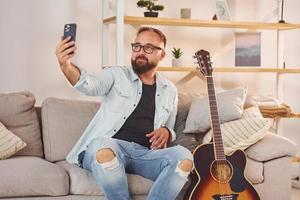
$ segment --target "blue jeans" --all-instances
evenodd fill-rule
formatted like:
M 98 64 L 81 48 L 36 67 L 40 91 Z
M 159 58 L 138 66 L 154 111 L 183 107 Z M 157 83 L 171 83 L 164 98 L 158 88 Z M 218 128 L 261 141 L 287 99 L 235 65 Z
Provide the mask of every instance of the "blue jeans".
M 146 178 L 151 179 L 154 183 L 148 195 L 147 200 L 174 200 L 188 179 L 189 172 L 181 170 L 178 166 L 182 160 L 193 160 L 193 157 L 190 151 L 180 145 L 164 149 L 152 150 L 133 142 L 129 142 L 117 139 L 100 137 L 93 140 L 88 146 L 83 158 L 82 165 L 83 168 L 91 172 L 98 186 L 104 193 L 108 200 L 129 200 L 130 198 L 126 173 L 137 174 Z M 96 152 L 102 149 L 107 149 L 107 148 L 111 149 L 116 156 L 112 161 L 101 163 L 96 160 Z

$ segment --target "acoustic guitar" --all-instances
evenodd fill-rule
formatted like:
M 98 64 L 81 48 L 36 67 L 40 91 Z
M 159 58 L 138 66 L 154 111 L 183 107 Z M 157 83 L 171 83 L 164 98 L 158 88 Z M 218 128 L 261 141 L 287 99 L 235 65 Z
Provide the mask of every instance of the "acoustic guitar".
M 212 74 L 213 69 L 212 69 L 209 52 L 204 50 L 200 50 L 195 53 L 195 57 L 199 66 L 197 68 L 206 78 L 210 111 L 211 122 L 213 133 L 213 142 L 208 144 L 201 145 L 196 148 L 193 153 L 195 167 L 191 174 L 190 173 L 191 184 L 188 189 L 185 196 L 185 200 L 259 200 L 260 198 L 254 188 L 244 176 L 244 172 L 246 164 L 246 158 L 245 154 L 242 150 L 238 150 L 230 155 L 225 155 L 224 150 L 217 105 Z

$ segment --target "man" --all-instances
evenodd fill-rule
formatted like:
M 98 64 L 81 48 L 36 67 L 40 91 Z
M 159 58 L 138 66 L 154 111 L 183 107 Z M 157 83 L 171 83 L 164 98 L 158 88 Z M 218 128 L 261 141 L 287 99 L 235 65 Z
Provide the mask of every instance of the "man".
M 90 75 L 70 62 L 76 49 L 75 44 L 68 39 L 62 40 L 56 48 L 56 53 L 61 69 L 71 84 L 80 91 L 87 95 L 101 96 L 102 100 L 100 109 L 90 123 L 77 143 L 67 157 L 67 162 L 78 164 L 85 169 L 90 171 L 95 179 L 97 184 L 108 200 L 130 200 L 126 173 L 137 174 L 155 181 L 148 195 L 148 200 L 174 200 L 187 180 L 189 174 L 193 167 L 192 154 L 182 146 L 167 147 L 169 142 L 175 140 L 176 136 L 173 129 L 177 111 L 177 90 L 173 84 L 159 75 L 157 71 L 158 64 L 165 56 L 166 39 L 163 33 L 156 29 L 148 27 L 142 27 L 138 32 L 134 43 L 131 44 L 132 48 L 131 67 L 112 67 L 104 69 L 98 77 Z

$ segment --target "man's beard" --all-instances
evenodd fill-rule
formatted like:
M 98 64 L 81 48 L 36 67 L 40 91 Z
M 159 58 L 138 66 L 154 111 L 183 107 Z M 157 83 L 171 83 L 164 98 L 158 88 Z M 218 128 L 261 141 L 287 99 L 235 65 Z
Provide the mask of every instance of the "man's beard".
M 131 62 L 134 72 L 139 75 L 143 74 L 147 72 L 148 72 L 156 67 L 158 63 L 150 63 L 146 57 L 144 56 L 138 56 L 134 59 L 136 60 L 131 59 Z M 137 59 L 144 59 L 146 61 L 145 64 L 142 65 L 138 64 Z

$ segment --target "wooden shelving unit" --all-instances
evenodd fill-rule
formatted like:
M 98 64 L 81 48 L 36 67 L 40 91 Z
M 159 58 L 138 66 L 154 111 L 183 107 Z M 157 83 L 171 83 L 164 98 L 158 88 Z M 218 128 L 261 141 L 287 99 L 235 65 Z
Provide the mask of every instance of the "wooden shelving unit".
M 242 22 L 232 21 L 210 20 L 187 19 L 165 18 L 139 17 L 133 16 L 124 16 L 124 24 L 139 25 L 153 25 L 176 26 L 184 26 L 197 27 L 220 28 L 224 28 L 247 29 L 254 29 L 254 30 L 258 29 L 281 30 L 287 30 L 300 28 L 300 24 L 278 23 L 274 23 L 252 22 Z M 115 16 L 104 19 L 103 22 L 105 24 L 112 24 L 116 23 L 116 16 Z
M 278 37 L 279 37 L 279 32 L 289 30 L 298 29 L 300 28 L 300 24 L 280 23 L 253 22 L 243 21 L 232 21 L 212 20 L 190 19 L 166 18 L 159 17 L 157 18 L 146 17 L 128 16 L 124 15 L 124 2 L 119 0 L 116 9 L 116 16 L 108 16 L 107 9 L 109 11 L 108 0 L 103 0 L 102 11 L 103 34 L 104 32 L 102 42 L 103 47 L 107 47 L 108 30 L 108 26 L 115 23 L 116 29 L 116 65 L 124 65 L 124 37 L 125 31 L 124 26 L 125 24 L 137 26 L 144 25 L 172 26 L 177 27 L 213 28 L 228 29 L 262 30 L 272 30 L 277 31 Z M 260 67 L 226 67 L 221 66 L 217 67 L 214 67 L 214 72 L 221 73 L 275 73 L 277 77 L 277 87 L 278 87 L 279 78 L 284 74 L 295 74 L 300 73 L 300 68 L 286 68 L 274 67 L 270 68 Z M 187 66 L 181 67 L 161 66 L 158 71 L 165 72 L 173 72 L 186 73 L 186 75 L 174 84 L 183 84 L 195 77 L 205 80 L 201 73 L 197 72 L 196 67 Z M 108 51 L 102 51 L 102 61 L 108 58 Z M 300 118 L 300 114 L 291 114 L 290 118 Z M 277 54 L 279 54 L 278 46 L 277 48 Z M 279 44 L 279 40 L 278 38 L 277 47 Z M 278 62 L 278 55 L 277 60 Z

